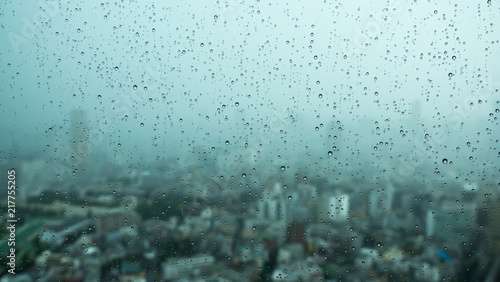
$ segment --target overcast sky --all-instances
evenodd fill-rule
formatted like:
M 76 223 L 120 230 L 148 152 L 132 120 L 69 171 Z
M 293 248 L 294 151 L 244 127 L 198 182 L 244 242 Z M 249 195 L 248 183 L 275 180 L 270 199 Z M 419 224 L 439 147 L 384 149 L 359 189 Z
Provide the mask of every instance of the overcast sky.
M 499 156 L 498 129 L 500 75 L 494 71 L 500 69 L 500 51 L 498 39 L 499 8 L 496 3 L 452 3 L 448 1 L 373 1 L 361 4 L 351 1 L 253 1 L 162 1 L 157 3 L 137 1 L 99 2 L 12 1 L 0 4 L 0 33 L 4 43 L 0 47 L 1 76 L 0 127 L 5 136 L 0 140 L 1 157 L 6 157 L 14 142 L 18 146 L 14 154 L 65 157 L 69 149 L 70 112 L 79 107 L 88 113 L 91 136 L 91 150 L 105 152 L 116 162 L 134 162 L 137 158 L 174 157 L 219 153 L 248 160 L 255 151 L 261 151 L 259 159 L 265 163 L 313 165 L 326 169 L 344 164 L 380 170 L 385 167 L 395 169 L 402 161 L 418 157 L 418 150 L 424 151 L 428 163 L 433 165 L 445 158 L 454 160 L 455 172 L 465 179 L 472 170 L 477 172 L 469 177 L 498 177 Z

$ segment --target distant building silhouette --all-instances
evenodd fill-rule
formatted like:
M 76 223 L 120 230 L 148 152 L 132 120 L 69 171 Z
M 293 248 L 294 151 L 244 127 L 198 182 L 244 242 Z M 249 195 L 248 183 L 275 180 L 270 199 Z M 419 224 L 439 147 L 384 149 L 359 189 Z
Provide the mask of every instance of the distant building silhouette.
M 82 174 L 86 168 L 88 164 L 90 152 L 90 144 L 89 140 L 90 132 L 88 121 L 88 116 L 86 110 L 78 109 L 73 109 L 70 114 L 70 144 L 72 165 L 74 165 L 78 170 L 78 174 Z
M 71 137 L 71 147 L 72 151 L 84 156 L 88 155 L 89 149 L 89 129 L 87 111 L 79 109 L 75 109 L 71 111 L 70 122 L 71 120 L 71 127 L 70 131 Z

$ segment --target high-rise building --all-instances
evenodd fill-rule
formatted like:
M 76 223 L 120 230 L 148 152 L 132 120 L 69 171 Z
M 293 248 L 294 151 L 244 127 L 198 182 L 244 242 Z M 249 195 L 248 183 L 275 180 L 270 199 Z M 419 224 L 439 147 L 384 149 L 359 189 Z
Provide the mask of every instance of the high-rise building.
M 259 218 L 274 221 L 281 221 L 288 222 L 288 205 L 282 192 L 281 183 L 274 183 L 268 186 L 268 190 L 264 193 L 263 197 L 257 204 L 259 212 Z
M 425 220 L 425 233 L 427 237 L 431 237 L 439 241 L 443 241 L 447 242 L 452 241 L 457 241 L 461 243 L 468 242 L 472 239 L 473 234 L 471 231 L 471 227 L 476 225 L 474 209 L 476 210 L 475 205 L 458 203 L 450 201 L 443 201 L 438 208 L 431 210 L 430 208 L 427 212 Z
M 70 147 L 75 167 L 84 166 L 88 162 L 90 151 L 90 128 L 89 128 L 87 112 L 81 109 L 75 109 L 71 111 L 70 116 L 71 127 L 70 128 Z
M 332 221 L 339 222 L 343 222 L 347 220 L 349 215 L 349 195 L 347 194 L 340 194 L 342 195 L 337 195 L 329 197 L 328 202 L 328 213 L 329 217 Z
M 500 203 L 497 199 L 497 201 L 492 201 L 487 204 L 487 216 L 488 222 L 487 231 L 488 229 L 487 237 L 489 244 L 489 248 L 492 253 L 500 254 Z
M 382 219 L 388 213 L 392 212 L 392 206 L 395 189 L 391 183 L 388 183 L 384 189 L 376 188 L 370 192 L 369 197 L 369 208 L 368 212 L 371 219 Z

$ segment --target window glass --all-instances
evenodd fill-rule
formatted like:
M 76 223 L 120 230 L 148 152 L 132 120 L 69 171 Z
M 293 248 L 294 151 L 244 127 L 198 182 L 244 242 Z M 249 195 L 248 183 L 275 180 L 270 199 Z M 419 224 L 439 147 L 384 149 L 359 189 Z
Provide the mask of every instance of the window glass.
M 0 281 L 369 281 L 500 281 L 500 151 L 499 142 L 500 88 L 499 5 L 493 1 L 470 2 L 389 0 L 385 1 L 270 1 L 266 0 L 146 1 L 127 0 L 105 2 L 39 0 L 0 3 L 0 82 L 0 160 L 2 189 L 0 193 Z

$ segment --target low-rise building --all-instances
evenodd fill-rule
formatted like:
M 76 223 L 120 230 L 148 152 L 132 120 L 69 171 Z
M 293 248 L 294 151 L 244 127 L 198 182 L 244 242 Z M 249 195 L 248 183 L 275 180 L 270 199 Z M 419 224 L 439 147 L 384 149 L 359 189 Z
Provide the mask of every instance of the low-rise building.
M 197 255 L 187 258 L 172 258 L 168 260 L 162 264 L 163 274 L 163 279 L 169 280 L 178 278 L 183 277 L 188 277 L 192 275 L 199 275 L 203 273 L 208 272 L 215 262 L 215 257 L 208 255 Z

